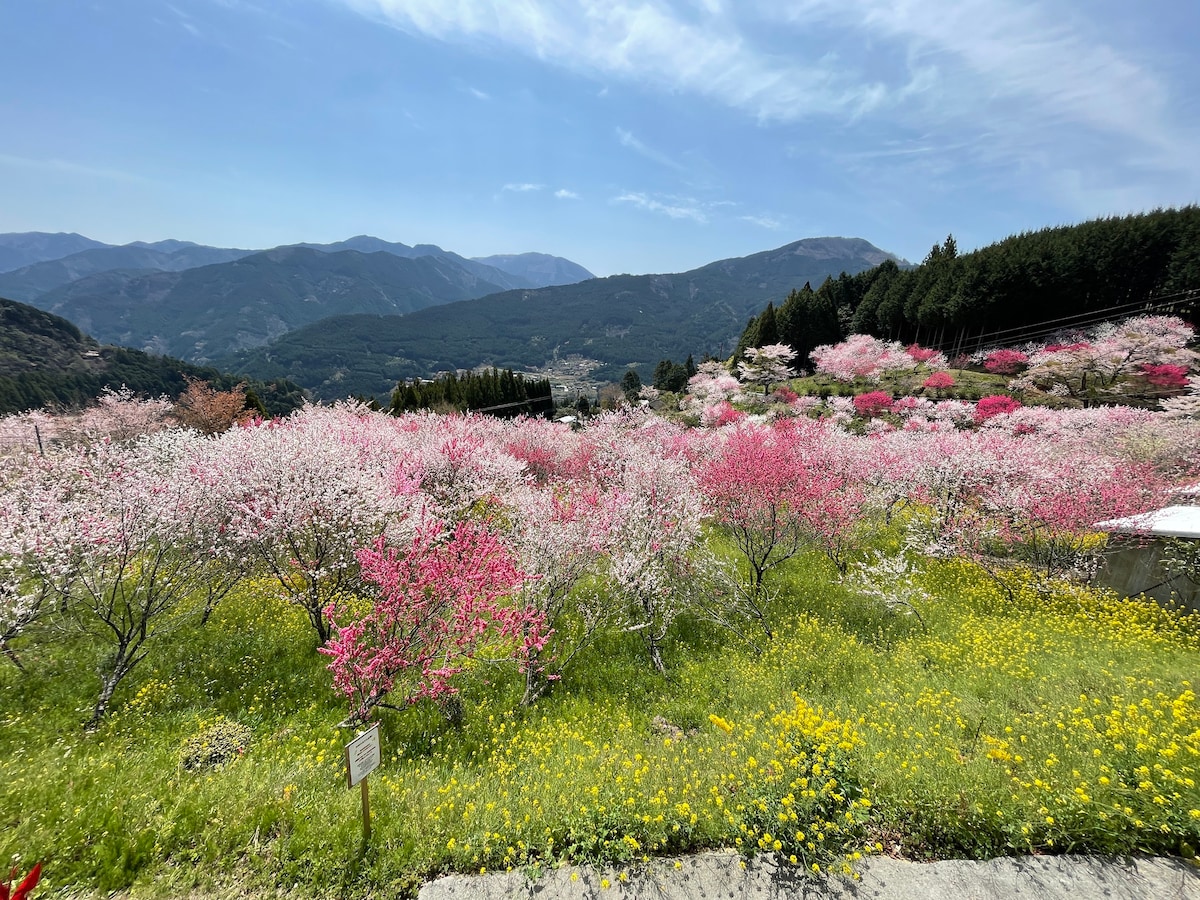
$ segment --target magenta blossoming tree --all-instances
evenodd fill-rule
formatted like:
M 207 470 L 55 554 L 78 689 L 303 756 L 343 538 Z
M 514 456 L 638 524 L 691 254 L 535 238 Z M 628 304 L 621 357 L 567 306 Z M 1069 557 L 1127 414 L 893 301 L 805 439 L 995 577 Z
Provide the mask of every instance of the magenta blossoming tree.
M 922 384 L 923 388 L 936 391 L 942 391 L 954 386 L 955 382 L 954 378 L 949 372 L 943 371 L 936 371 L 927 377 Z
M 753 605 L 753 613 L 769 637 L 771 630 L 761 603 L 766 574 L 807 546 L 821 547 L 842 569 L 856 518 L 863 512 L 864 492 L 852 479 L 839 453 L 839 438 L 833 430 L 822 423 L 804 419 L 782 421 L 771 427 L 743 427 L 729 433 L 719 452 L 701 467 L 698 475 L 706 503 L 712 515 L 736 545 L 746 563 L 746 592 Z
M 992 395 L 981 398 L 975 405 L 974 420 L 977 424 L 985 422 L 997 416 L 1010 414 L 1023 407 L 1021 403 L 1008 395 Z
M 889 393 L 882 391 L 873 391 L 857 395 L 852 399 L 856 413 L 863 417 L 869 418 L 879 416 L 892 410 L 893 398 Z
M 450 526 L 429 518 L 419 525 L 406 545 L 390 546 L 382 539 L 358 553 L 364 579 L 376 587 L 377 595 L 367 611 L 359 612 L 356 603 L 335 600 L 326 612 L 336 632 L 320 651 L 330 656 L 335 690 L 349 699 L 352 722 L 366 721 L 374 707 L 402 708 L 424 698 L 442 702 L 459 692 L 458 682 L 472 662 L 484 655 L 489 662 L 512 659 L 525 666 L 546 641 L 543 614 L 513 601 L 529 576 L 519 569 L 514 558 L 492 530 L 468 520 Z
M 1029 363 L 1029 355 L 1022 351 L 1012 348 L 1002 348 L 987 353 L 983 361 L 984 368 L 988 373 L 1007 375 L 1014 375 L 1026 368 Z

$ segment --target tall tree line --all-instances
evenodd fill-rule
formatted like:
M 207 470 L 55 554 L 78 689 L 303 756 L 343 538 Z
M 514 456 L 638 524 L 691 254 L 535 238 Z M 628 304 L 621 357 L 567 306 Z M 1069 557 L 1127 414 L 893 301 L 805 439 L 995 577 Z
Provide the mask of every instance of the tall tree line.
M 503 417 L 550 412 L 553 408 L 551 382 L 547 379 L 527 379 L 523 376 L 514 374 L 511 369 L 500 370 L 493 368 L 482 372 L 444 373 L 429 382 L 416 379 L 399 383 L 392 394 L 390 410 L 395 415 L 422 409 L 465 411 L 469 410 L 490 412 Z
M 747 348 L 779 342 L 792 346 L 803 361 L 815 346 L 839 341 L 852 332 L 940 347 L 970 349 L 975 336 L 1132 304 L 1177 299 L 1175 313 L 1189 319 L 1195 313 L 1200 291 L 1200 207 L 1190 206 L 1135 215 L 1107 218 L 1019 234 L 973 252 L 959 254 L 953 235 L 933 247 L 921 265 L 905 270 L 890 260 L 859 275 L 830 278 L 814 291 L 810 285 L 792 291 L 778 308 L 773 304 L 749 322 L 738 343 L 738 356 Z

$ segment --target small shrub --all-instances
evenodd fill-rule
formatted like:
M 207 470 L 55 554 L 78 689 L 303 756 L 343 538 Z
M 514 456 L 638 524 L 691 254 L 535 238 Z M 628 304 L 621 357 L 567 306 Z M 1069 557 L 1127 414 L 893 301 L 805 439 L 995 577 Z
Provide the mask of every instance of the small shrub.
M 949 372 L 943 371 L 939 371 L 933 373 L 925 379 L 922 385 L 925 389 L 928 389 L 940 391 L 954 386 L 955 382 L 954 378 Z
M 857 413 L 864 417 L 875 417 L 891 410 L 894 401 L 891 395 L 883 391 L 871 391 L 854 397 L 854 406 Z
M 244 754 L 252 735 L 251 730 L 247 727 L 221 717 L 198 734 L 185 740 L 181 749 L 180 758 L 182 767 L 189 771 L 222 766 L 231 760 Z
M 1187 386 L 1187 377 L 1188 369 L 1187 365 L 1157 364 L 1144 363 L 1139 366 L 1140 374 L 1152 385 L 1163 388 L 1181 388 Z
M 978 399 L 976 406 L 975 419 L 976 423 L 981 423 L 998 415 L 1011 413 L 1020 408 L 1022 404 L 1010 396 L 1004 395 L 992 395 Z
M 1028 355 L 1021 351 L 1013 349 L 1000 349 L 988 353 L 984 361 L 984 368 L 987 372 L 995 374 L 1008 375 L 1016 374 L 1028 366 L 1029 359 Z

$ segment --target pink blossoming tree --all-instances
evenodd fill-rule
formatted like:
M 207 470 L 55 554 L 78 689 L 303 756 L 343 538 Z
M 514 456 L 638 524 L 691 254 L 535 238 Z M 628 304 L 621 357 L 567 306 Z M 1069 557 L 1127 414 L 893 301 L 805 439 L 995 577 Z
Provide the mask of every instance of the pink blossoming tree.
M 355 603 L 335 599 L 326 612 L 335 632 L 320 650 L 330 657 L 335 690 L 349 700 L 352 723 L 365 721 L 375 707 L 403 708 L 425 698 L 442 703 L 459 692 L 458 683 L 470 664 L 484 652 L 491 663 L 508 658 L 524 666 L 545 641 L 542 614 L 511 602 L 529 576 L 519 569 L 512 555 L 491 529 L 467 520 L 450 527 L 432 519 L 422 522 L 405 546 L 390 546 L 382 539 L 358 553 L 364 579 L 376 587 L 377 597 L 366 612 L 358 613 Z

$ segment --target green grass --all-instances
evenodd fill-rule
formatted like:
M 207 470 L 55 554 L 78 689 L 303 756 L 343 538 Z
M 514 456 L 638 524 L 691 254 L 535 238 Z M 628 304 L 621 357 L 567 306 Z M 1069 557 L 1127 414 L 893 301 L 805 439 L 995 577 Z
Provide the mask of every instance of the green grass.
M 328 895 L 400 894 L 434 873 L 600 861 L 634 866 L 645 856 L 720 846 L 773 850 L 823 868 L 878 847 L 917 858 L 1067 851 L 1196 854 L 1200 836 L 1200 719 L 1191 679 L 1200 671 L 1200 625 L 1156 607 L 1066 586 L 1048 595 L 1032 583 L 1017 583 L 1011 600 L 965 562 L 928 562 L 922 572 L 924 625 L 838 583 L 832 565 L 816 554 L 794 560 L 774 575 L 771 614 L 777 637 L 760 653 L 703 623 L 682 621 L 666 648 L 668 678 L 653 675 L 635 634 L 602 640 L 534 709 L 519 709 L 519 678 L 490 670 L 464 692 L 465 719 L 458 729 L 428 705 L 382 715 L 383 765 L 371 779 L 374 836 L 362 845 L 359 792 L 345 787 L 341 748 L 350 737 L 306 618 L 261 585 L 246 585 L 225 601 L 205 627 L 193 623 L 171 635 L 119 688 L 110 717 L 94 735 L 82 731 L 96 690 L 96 653 L 84 644 L 30 638 L 17 646 L 29 671 L 0 667 L 0 865 L 45 861 L 45 888 L 102 892 L 126 889 L 159 896 L 216 885 Z M 245 725 L 252 735 L 243 753 L 215 769 L 184 769 L 184 745 L 224 719 Z

